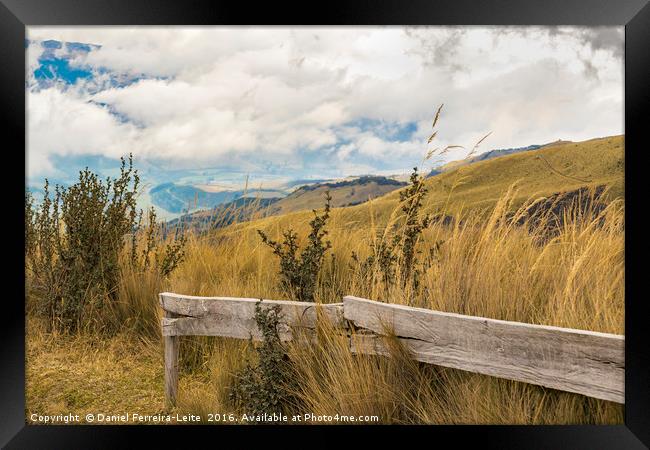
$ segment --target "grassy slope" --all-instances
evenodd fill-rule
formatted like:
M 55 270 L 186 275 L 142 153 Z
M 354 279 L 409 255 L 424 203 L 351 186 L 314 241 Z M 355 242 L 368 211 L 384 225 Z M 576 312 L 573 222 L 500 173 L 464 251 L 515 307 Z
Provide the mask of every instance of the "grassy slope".
M 548 195 L 560 191 L 569 191 L 583 186 L 608 185 L 610 199 L 624 196 L 624 136 L 613 136 L 574 143 L 563 143 L 528 152 L 518 153 L 475 163 L 435 176 L 425 181 L 429 191 L 424 202 L 426 211 L 448 213 L 454 215 L 463 210 L 484 210 L 492 208 L 514 182 L 518 184 L 514 198 L 513 207 L 518 206 L 526 200 Z M 335 209 L 334 214 L 336 218 L 350 224 L 367 224 L 370 213 L 380 223 L 386 221 L 399 202 L 399 190 L 395 190 L 370 202 L 355 206 Z M 312 217 L 311 211 L 299 211 L 281 216 L 268 218 L 235 226 L 247 228 L 252 227 L 269 229 L 286 227 L 296 223 L 304 223 Z M 590 181 L 586 182 L 562 176 L 551 170 L 540 155 L 557 171 L 565 175 Z M 322 206 L 324 190 L 320 194 Z
M 319 186 L 314 189 L 300 189 L 288 196 L 280 200 L 269 207 L 268 213 L 274 215 L 279 215 L 302 210 L 310 210 L 322 206 L 324 196 L 326 191 L 329 191 L 332 198 L 332 206 L 335 207 L 347 206 L 353 204 L 365 202 L 371 199 L 375 199 L 380 197 L 399 188 L 399 186 L 390 184 L 380 184 L 374 181 L 341 187 L 323 185 Z
M 619 197 L 623 195 L 623 136 L 616 136 L 575 143 L 553 145 L 529 152 L 519 153 L 476 163 L 433 177 L 429 182 L 430 191 L 429 202 L 431 206 L 440 206 L 444 204 L 451 187 L 457 179 L 462 178 L 462 184 L 453 191 L 453 206 L 458 207 L 464 204 L 471 208 L 493 206 L 499 198 L 513 182 L 519 181 L 520 194 L 516 197 L 520 202 L 531 196 L 543 196 L 559 191 L 570 190 L 587 185 L 605 184 L 611 187 L 611 197 Z M 539 156 L 543 157 L 557 172 L 553 171 Z M 573 177 L 591 182 L 580 181 L 569 177 Z M 561 176 L 557 171 L 568 176 Z
M 230 223 L 234 221 L 247 221 L 252 217 L 256 218 L 282 215 L 298 211 L 308 211 L 322 207 L 326 192 L 329 192 L 332 198 L 331 204 L 334 208 L 360 204 L 380 197 L 399 188 L 398 184 L 383 183 L 371 180 L 367 181 L 356 180 L 352 184 L 342 183 L 326 183 L 298 189 L 289 195 L 276 201 L 270 202 L 266 199 L 259 197 L 240 198 L 208 210 L 202 210 L 191 213 L 190 217 L 193 222 L 207 221 L 213 225 L 221 223 Z M 206 223 L 197 225 L 199 229 L 205 229 Z M 172 220 L 168 224 L 173 225 L 179 220 Z M 184 220 L 188 220 L 188 216 L 183 216 Z
M 486 210 L 492 208 L 514 182 L 518 186 L 512 207 L 517 207 L 527 199 L 575 189 L 584 186 L 607 185 L 610 189 L 609 198 L 623 197 L 624 191 L 623 171 L 624 145 L 623 136 L 613 136 L 580 142 L 549 144 L 541 149 L 509 155 L 472 163 L 450 170 L 426 180 L 428 191 L 425 201 L 425 212 L 442 212 L 454 215 L 463 210 Z M 335 212 L 342 220 L 352 223 L 367 223 L 370 211 L 379 222 L 385 221 L 399 200 L 399 190 L 393 185 L 386 185 L 370 182 L 359 185 L 329 188 L 325 185 L 312 190 L 300 190 L 260 211 L 264 215 L 273 216 L 238 226 L 266 228 L 307 221 L 312 215 L 311 210 L 324 205 L 325 193 L 328 189 L 332 197 L 332 206 L 339 209 Z M 372 203 L 346 206 L 371 199 Z M 551 170 L 545 161 L 549 163 L 556 171 Z

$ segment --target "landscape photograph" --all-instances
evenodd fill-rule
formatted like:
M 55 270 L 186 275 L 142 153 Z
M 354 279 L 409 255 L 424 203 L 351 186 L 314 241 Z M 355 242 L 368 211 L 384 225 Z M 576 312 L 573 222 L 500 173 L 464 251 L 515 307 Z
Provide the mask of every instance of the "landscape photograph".
M 28 26 L 26 30 L 25 317 L 25 418 L 27 425 L 297 425 L 624 424 L 625 220 L 624 27 L 523 26 Z

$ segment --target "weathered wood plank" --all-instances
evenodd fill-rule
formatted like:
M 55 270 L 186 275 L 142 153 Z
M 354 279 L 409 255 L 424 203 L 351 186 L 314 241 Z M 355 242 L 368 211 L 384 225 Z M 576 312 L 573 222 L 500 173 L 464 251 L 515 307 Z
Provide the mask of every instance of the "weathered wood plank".
M 197 297 L 166 293 L 161 293 L 159 299 L 164 310 L 186 317 L 168 318 L 163 319 L 162 330 L 164 336 L 185 335 L 195 335 L 218 336 L 247 339 L 251 336 L 255 339 L 261 339 L 261 334 L 257 327 L 254 316 L 256 306 L 260 300 L 248 298 L 212 297 Z M 261 304 L 262 308 L 269 308 L 279 304 L 281 308 L 281 318 L 279 326 L 280 337 L 284 340 L 291 340 L 291 327 L 315 328 L 319 314 L 328 320 L 336 327 L 345 327 L 346 323 L 343 318 L 342 303 L 336 304 L 320 304 L 279 300 L 263 300 Z
M 203 317 L 199 318 L 189 317 L 182 317 L 171 319 L 164 318 L 162 322 L 162 330 L 163 336 L 215 336 L 242 339 L 247 339 L 252 338 L 257 341 L 263 338 L 255 323 L 242 324 L 239 320 L 226 316 L 216 316 L 214 317 Z M 289 341 L 292 337 L 290 327 L 284 323 L 280 323 L 278 327 L 279 331 L 279 335 L 282 341 Z
M 344 317 L 356 325 L 379 334 L 394 333 L 419 361 L 548 387 L 620 403 L 624 403 L 624 336 L 548 326 L 536 325 L 448 313 L 377 302 L 346 295 L 344 299 Z M 382 339 L 372 336 L 359 336 L 351 341 L 353 351 L 361 353 L 388 354 Z

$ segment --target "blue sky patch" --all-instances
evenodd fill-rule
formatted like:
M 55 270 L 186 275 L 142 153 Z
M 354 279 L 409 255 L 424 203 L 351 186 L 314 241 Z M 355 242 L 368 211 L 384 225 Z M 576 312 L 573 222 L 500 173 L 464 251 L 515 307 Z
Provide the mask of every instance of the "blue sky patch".
M 412 140 L 413 135 L 417 130 L 417 122 L 411 122 L 402 123 L 396 122 L 388 122 L 381 120 L 366 118 L 361 118 L 356 120 L 348 122 L 343 126 L 359 128 L 362 131 L 367 131 L 387 141 L 400 142 Z
M 119 88 L 127 86 L 142 80 L 152 78 L 142 74 L 118 73 L 101 66 L 79 65 L 71 64 L 72 60 L 102 47 L 98 45 L 75 42 L 62 42 L 54 40 L 40 41 L 43 51 L 38 60 L 39 65 L 32 74 L 36 82 L 34 89 L 45 89 L 54 85 L 73 86 L 81 80 L 91 82 L 86 86 L 88 93 L 92 94 L 108 88 Z M 25 44 L 27 49 L 32 42 L 26 39 Z
M 67 84 L 74 84 L 80 79 L 87 79 L 92 78 L 93 74 L 90 70 L 71 67 L 68 60 L 59 58 L 53 58 L 51 59 L 38 59 L 41 64 L 34 72 L 34 75 L 37 80 L 59 80 Z

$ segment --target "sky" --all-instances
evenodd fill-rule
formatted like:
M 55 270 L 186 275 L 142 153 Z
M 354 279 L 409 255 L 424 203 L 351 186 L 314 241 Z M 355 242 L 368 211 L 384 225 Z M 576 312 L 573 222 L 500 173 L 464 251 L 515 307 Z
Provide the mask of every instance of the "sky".
M 430 167 L 461 158 L 487 133 L 477 152 L 547 143 L 559 139 L 576 141 L 623 133 L 623 58 L 624 40 L 623 27 L 171 27 L 27 27 L 27 178 L 32 183 L 47 177 L 66 181 L 79 166 L 114 167 L 120 156 L 132 153 L 157 181 L 217 182 L 252 174 L 260 179 L 341 177 L 350 175 L 403 173 L 416 165 Z M 422 163 L 426 151 L 457 144 L 465 147 Z M 444 103 L 435 139 L 427 145 L 434 113 Z

